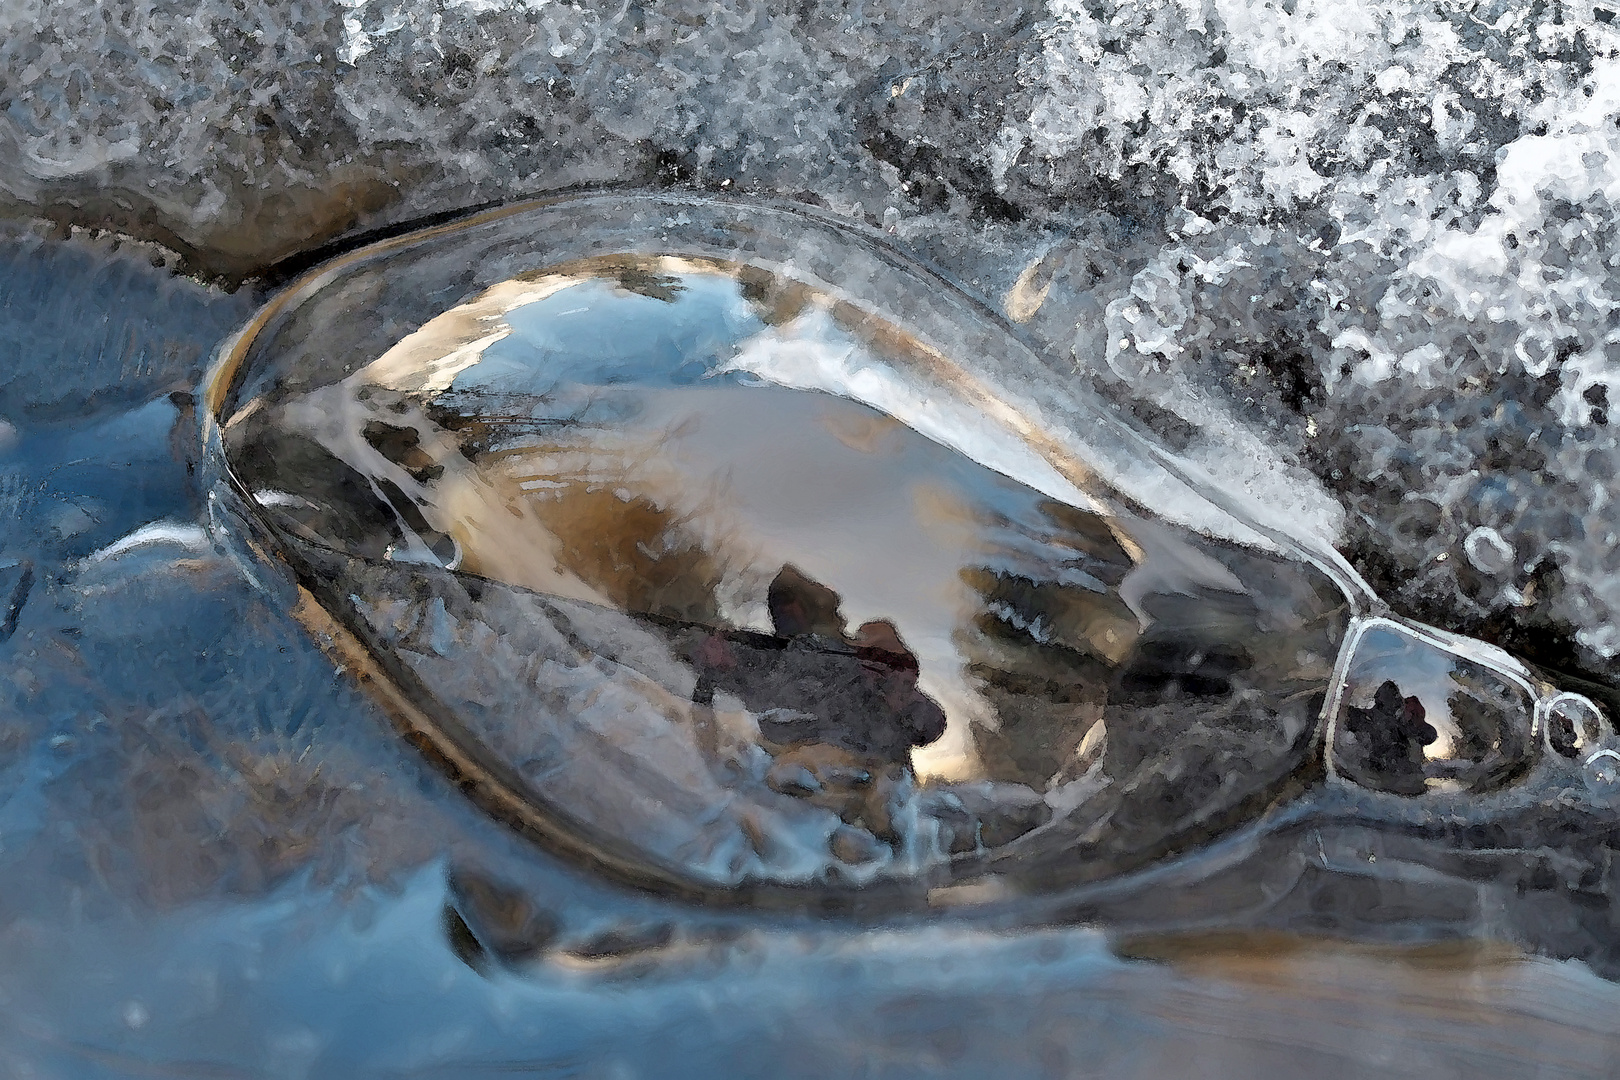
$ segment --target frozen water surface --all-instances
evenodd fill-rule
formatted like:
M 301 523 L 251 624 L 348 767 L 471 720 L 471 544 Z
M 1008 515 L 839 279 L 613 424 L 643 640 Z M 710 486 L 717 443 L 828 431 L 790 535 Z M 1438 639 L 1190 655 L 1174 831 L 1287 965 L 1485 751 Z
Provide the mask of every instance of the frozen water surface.
M 617 180 L 777 192 L 883 227 L 1022 321 L 1060 379 L 1099 388 L 1202 467 L 1338 544 L 1397 610 L 1608 680 L 1617 649 L 1611 413 L 1616 22 L 1604 5 L 1327 5 L 1323 4 L 585 5 L 494 3 L 202 6 L 11 3 L 0 10 L 0 179 L 9 225 L 0 288 L 0 771 L 5 1069 L 20 1075 L 230 1074 L 317 1075 L 499 1068 L 604 1075 L 694 1071 L 929 1074 L 1276 1072 L 1591 1075 L 1613 1059 L 1613 987 L 1574 962 L 1257 941 L 1110 948 L 1092 931 L 879 930 L 665 926 L 658 914 L 551 863 L 472 812 L 232 564 L 188 531 L 204 517 L 184 438 L 203 353 L 259 299 L 174 276 L 177 266 L 229 286 L 338 233 L 561 186 Z M 1474 937 L 1604 964 L 1610 884 L 1583 859 L 1608 848 L 1584 826 L 1577 860 L 1531 838 L 1500 866 L 1450 865 L 1414 909 Z M 1387 833 L 1323 843 L 1339 888 L 1316 904 L 1316 927 L 1354 937 L 1367 910 L 1403 917 L 1357 868 L 1404 858 Z M 1575 748 L 1580 717 L 1556 713 L 1548 731 Z

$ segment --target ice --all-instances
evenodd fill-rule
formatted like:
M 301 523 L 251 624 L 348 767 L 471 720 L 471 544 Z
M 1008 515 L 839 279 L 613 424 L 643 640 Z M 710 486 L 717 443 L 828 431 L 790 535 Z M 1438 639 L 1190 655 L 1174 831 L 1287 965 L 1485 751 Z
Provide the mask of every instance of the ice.
M 1613 267 L 1620 179 L 1620 34 L 1611 9 L 1590 5 L 1433 7 L 1394 0 L 1348 8 L 1315 0 L 1053 0 L 1047 6 L 895 0 L 804 7 L 740 0 L 647 6 L 492 0 L 362 0 L 300 5 L 16 0 L 0 9 L 0 199 L 10 215 L 126 233 L 163 246 L 136 252 L 233 279 L 342 232 L 496 199 L 600 182 L 667 183 L 804 198 L 883 229 L 987 297 L 1004 298 L 1055 362 L 1188 419 L 1228 459 L 1251 458 L 1257 447 L 1316 474 L 1351 511 L 1343 544 L 1396 605 L 1439 623 L 1591 643 L 1585 661 L 1601 665 L 1620 642 L 1620 590 L 1604 508 L 1617 461 L 1607 395 L 1620 354 Z M 1483 524 L 1528 558 L 1509 589 L 1468 579 L 1464 540 Z M 79 353 L 127 387 L 153 385 L 138 348 L 87 339 Z M 1267 466 L 1237 480 L 1268 500 L 1300 488 L 1297 474 Z M 1482 485 L 1501 482 L 1513 495 L 1481 521 Z M 101 253 L 112 288 L 131 256 Z M 1226 438 L 1235 418 L 1260 431 L 1257 439 Z
M 1620 458 L 1612 421 L 1619 354 L 1620 19 L 1613 5 L 1206 0 L 940 4 L 932 0 L 864 0 L 822 5 L 700 0 L 652 4 L 417 0 L 343 2 L 7 0 L 0 16 L 0 564 L 16 650 L 53 614 L 67 564 L 155 522 L 198 518 L 169 436 L 186 408 L 165 395 L 196 386 L 209 346 L 254 308 L 256 289 L 223 290 L 336 236 L 488 201 L 596 183 L 675 184 L 812 201 L 875 228 L 1010 311 L 1066 378 L 1095 383 L 1202 456 L 1207 472 L 1268 502 L 1318 504 L 1299 477 L 1307 469 L 1345 508 L 1341 546 L 1399 611 L 1612 677 L 1620 670 L 1620 546 L 1612 495 Z M 98 715 L 124 694 L 80 687 L 56 645 L 5 670 L 5 707 L 85 719 L 79 745 L 108 737 Z M 230 668 L 238 690 L 194 686 L 210 716 L 250 715 L 268 731 L 288 717 L 258 715 L 270 687 L 324 683 L 330 669 L 302 653 L 294 670 Z M 135 655 L 129 639 L 99 642 L 115 619 L 149 618 L 153 595 L 131 585 L 70 619 L 105 656 Z M 185 686 L 203 630 L 169 667 L 102 666 L 97 680 Z M 256 851 L 249 826 L 196 826 L 229 854 Z M 334 789 L 341 823 L 373 813 L 371 798 Z M 111 575 L 173 548 L 154 544 L 88 571 Z M 134 696 L 154 740 L 179 721 Z M 26 555 L 36 583 L 20 612 L 10 599 Z M 127 432 L 108 417 L 152 402 Z M 104 760 L 157 768 L 109 745 Z M 1555 998 L 1578 1011 L 1586 985 Z
M 1349 8 L 1316 0 L 1054 0 L 1046 5 L 881 0 L 840 6 L 697 0 L 655 6 L 491 0 L 361 0 L 299 5 L 16 0 L 0 9 L 0 200 L 9 215 L 127 233 L 162 246 L 98 254 L 91 287 L 121 289 L 138 257 L 235 279 L 339 233 L 497 199 L 598 182 L 669 183 L 805 199 L 880 228 L 1014 313 L 1062 367 L 1189 420 L 1218 458 L 1274 460 L 1247 472 L 1218 469 L 1261 499 L 1287 503 L 1305 467 L 1351 510 L 1342 544 L 1399 608 L 1458 628 L 1589 643 L 1584 662 L 1601 665 L 1620 648 L 1620 589 L 1604 507 L 1617 462 L 1607 393 L 1620 352 L 1614 267 L 1620 180 L 1620 32 L 1611 9 L 1590 5 L 1436 7 L 1392 0 Z M 67 326 L 76 354 L 135 395 L 173 355 L 93 337 L 93 326 Z M 1517 581 L 1472 581 L 1463 541 L 1482 524 L 1526 556 Z M 195 304 L 199 297 L 157 276 L 141 302 Z M 1482 484 L 1513 492 L 1481 521 Z

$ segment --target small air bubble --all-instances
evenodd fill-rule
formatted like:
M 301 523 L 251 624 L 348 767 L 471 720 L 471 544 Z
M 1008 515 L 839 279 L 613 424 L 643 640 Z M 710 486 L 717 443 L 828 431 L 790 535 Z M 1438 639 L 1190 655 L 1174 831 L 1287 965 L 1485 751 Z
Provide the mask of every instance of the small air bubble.
M 139 1030 L 145 1027 L 150 1019 L 149 1011 L 140 1001 L 132 1000 L 125 1003 L 121 1011 L 122 1019 L 125 1025 L 132 1030 Z
M 1494 529 L 1487 526 L 1482 526 L 1473 530 L 1464 541 L 1464 551 L 1470 563 L 1477 569 L 1492 576 L 1505 574 L 1514 567 L 1515 559 L 1515 548 Z

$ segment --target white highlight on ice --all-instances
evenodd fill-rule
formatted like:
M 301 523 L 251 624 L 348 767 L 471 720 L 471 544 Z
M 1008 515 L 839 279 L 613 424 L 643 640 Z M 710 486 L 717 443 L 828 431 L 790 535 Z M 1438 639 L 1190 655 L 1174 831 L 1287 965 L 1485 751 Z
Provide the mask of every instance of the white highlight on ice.
M 211 541 L 206 530 L 197 524 L 159 521 L 141 527 L 88 556 L 85 561 L 89 563 L 96 563 L 117 557 L 139 548 L 167 544 L 177 546 L 190 553 L 202 553 L 211 549 Z

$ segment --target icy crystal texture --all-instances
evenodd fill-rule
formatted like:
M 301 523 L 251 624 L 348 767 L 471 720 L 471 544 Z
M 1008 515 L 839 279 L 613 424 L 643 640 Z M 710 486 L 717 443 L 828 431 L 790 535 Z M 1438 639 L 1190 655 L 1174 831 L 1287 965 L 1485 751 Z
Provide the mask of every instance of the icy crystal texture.
M 1620 110 L 1620 30 L 1609 7 L 1586 4 L 1326 4 L 1314 0 L 935 5 L 912 0 L 806 5 L 700 0 L 654 5 L 461 0 L 166 4 L 15 1 L 0 8 L 0 188 L 9 213 L 121 230 L 171 246 L 203 273 L 237 277 L 346 230 L 559 187 L 621 180 L 757 190 L 806 199 L 884 226 L 1026 323 L 1078 377 L 1113 382 L 1204 429 L 1227 430 L 1234 411 L 1327 483 L 1352 510 L 1345 543 L 1392 602 L 1416 615 L 1596 668 L 1620 655 L 1620 583 L 1609 494 L 1618 456 L 1609 421 L 1615 326 L 1615 113 Z

